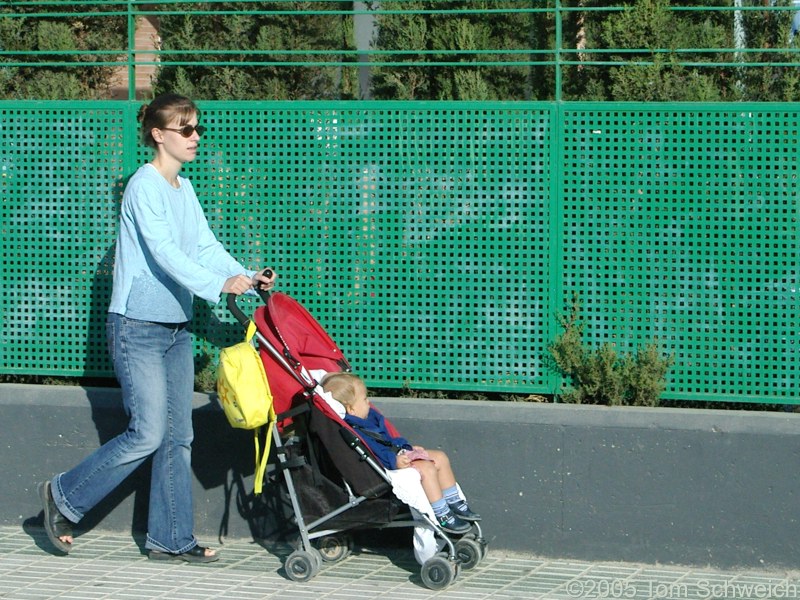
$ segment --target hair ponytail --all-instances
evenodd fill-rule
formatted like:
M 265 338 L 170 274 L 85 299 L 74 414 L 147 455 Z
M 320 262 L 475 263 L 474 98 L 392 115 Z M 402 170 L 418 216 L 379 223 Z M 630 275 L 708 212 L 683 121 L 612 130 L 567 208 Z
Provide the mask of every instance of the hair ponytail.
M 141 124 L 145 123 L 144 122 L 145 116 L 149 107 L 150 106 L 146 104 L 142 104 L 139 109 L 137 115 L 137 121 Z

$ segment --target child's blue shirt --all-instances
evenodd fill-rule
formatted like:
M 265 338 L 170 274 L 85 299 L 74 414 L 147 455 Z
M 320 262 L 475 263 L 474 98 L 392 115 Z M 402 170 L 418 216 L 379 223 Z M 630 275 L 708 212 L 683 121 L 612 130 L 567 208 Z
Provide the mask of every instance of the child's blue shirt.
M 354 429 L 367 444 L 386 469 L 397 469 L 397 450 L 401 448 L 412 449 L 410 444 L 404 437 L 392 437 L 387 430 L 384 416 L 373 408 L 370 408 L 367 418 L 363 419 L 350 414 L 345 415 L 344 420 L 351 425 Z M 368 433 L 378 436 L 386 443 L 382 443 Z

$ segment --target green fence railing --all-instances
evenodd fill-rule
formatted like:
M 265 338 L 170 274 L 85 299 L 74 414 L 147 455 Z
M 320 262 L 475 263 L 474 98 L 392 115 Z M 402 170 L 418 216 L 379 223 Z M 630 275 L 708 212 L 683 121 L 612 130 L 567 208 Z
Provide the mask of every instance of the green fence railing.
M 541 393 L 557 392 L 558 380 L 545 368 L 546 344 L 557 334 L 556 317 L 573 291 L 581 295 L 588 343 L 612 342 L 629 351 L 654 338 L 676 358 L 665 397 L 680 399 L 800 403 L 797 360 L 800 309 L 797 152 L 800 109 L 794 104 L 429 103 L 415 102 L 203 102 L 202 122 L 209 127 L 198 160 L 186 167 L 218 237 L 247 265 L 275 267 L 281 273 L 280 288 L 298 299 L 317 317 L 372 386 Z M 135 102 L 0 102 L 0 230 L 3 238 L 0 373 L 110 376 L 102 329 L 110 288 L 117 209 L 125 179 L 149 155 L 137 142 Z M 217 347 L 234 342 L 241 334 L 225 310 L 200 302 L 195 332 L 198 348 L 213 360 Z

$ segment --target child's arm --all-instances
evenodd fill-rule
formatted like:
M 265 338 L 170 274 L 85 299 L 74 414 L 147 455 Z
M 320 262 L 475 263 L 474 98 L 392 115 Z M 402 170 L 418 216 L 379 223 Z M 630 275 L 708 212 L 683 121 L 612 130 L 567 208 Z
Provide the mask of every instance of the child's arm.
M 402 453 L 398 453 L 396 457 L 396 468 L 398 469 L 407 468 L 411 466 L 411 459 L 406 455 Z

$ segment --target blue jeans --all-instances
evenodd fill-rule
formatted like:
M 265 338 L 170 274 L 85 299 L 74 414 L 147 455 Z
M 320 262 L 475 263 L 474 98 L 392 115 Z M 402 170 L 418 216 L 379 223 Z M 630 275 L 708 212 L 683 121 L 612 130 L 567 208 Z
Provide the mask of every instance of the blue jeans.
M 148 458 L 152 456 L 151 485 L 146 548 L 164 552 L 179 553 L 191 550 L 197 543 L 193 533 L 193 513 L 191 464 L 193 380 L 194 376 L 193 353 L 190 335 L 185 328 L 129 319 L 121 315 L 110 313 L 107 322 L 108 344 L 129 422 L 127 430 L 104 444 L 71 470 L 55 476 L 52 482 L 52 493 L 57 507 L 67 518 L 76 523 Z

